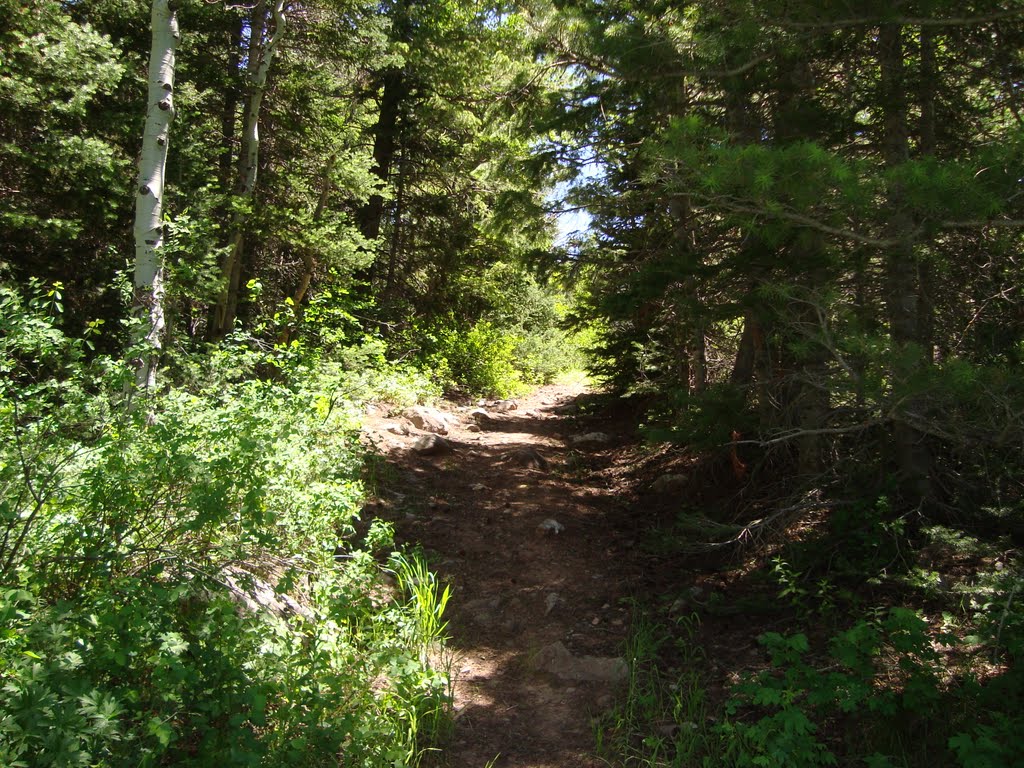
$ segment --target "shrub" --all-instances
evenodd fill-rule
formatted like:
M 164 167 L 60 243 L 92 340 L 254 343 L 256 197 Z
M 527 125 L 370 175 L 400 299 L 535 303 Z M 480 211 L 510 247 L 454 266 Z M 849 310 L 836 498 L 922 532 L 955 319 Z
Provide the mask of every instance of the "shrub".
M 423 647 L 441 639 L 443 600 L 432 583 L 410 595 L 391 594 L 371 553 L 391 545 L 387 528 L 377 525 L 364 551 L 350 541 L 362 498 L 354 393 L 376 386 L 365 365 L 349 376 L 342 363 L 321 374 L 289 361 L 270 382 L 211 376 L 203 388 L 169 390 L 126 408 L 123 393 L 131 371 L 116 361 L 86 358 L 86 345 L 63 335 L 45 301 L 30 303 L 5 289 L 0 296 L 0 518 L 0 697 L 0 764 L 7 766 L 137 766 L 142 765 L 305 766 L 345 764 L 355 766 L 415 766 L 422 757 L 425 723 L 437 734 L 448 715 L 448 680 Z M 229 371 L 230 346 L 215 354 L 212 370 Z

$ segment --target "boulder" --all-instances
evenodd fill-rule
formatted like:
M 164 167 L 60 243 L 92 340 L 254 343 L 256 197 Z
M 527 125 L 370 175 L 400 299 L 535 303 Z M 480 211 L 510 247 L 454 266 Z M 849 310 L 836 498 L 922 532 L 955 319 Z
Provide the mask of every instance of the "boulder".
M 435 434 L 446 435 L 449 430 L 449 423 L 447 415 L 437 409 L 426 406 L 416 406 L 405 409 L 402 414 L 417 429 Z

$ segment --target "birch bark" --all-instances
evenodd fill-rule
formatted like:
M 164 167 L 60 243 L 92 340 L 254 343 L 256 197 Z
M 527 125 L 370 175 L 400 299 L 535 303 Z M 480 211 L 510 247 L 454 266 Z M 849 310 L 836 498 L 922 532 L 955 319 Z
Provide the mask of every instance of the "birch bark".
M 139 165 L 134 227 L 135 249 L 134 280 L 134 311 L 140 322 L 140 329 L 135 341 L 139 351 L 134 363 L 137 387 L 151 389 L 155 387 L 165 323 L 164 300 L 164 267 L 161 249 L 163 241 L 163 199 L 170 126 L 174 115 L 173 97 L 176 49 L 180 35 L 175 9 L 172 0 L 153 0 L 151 15 L 152 40 L 148 72 L 147 113 Z

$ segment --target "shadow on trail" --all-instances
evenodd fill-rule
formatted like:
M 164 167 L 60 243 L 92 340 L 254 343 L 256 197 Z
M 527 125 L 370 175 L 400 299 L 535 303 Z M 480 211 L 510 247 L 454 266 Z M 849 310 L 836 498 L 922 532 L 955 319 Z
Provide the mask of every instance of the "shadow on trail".
M 579 430 L 564 414 L 564 398 L 545 412 L 540 402 L 482 424 L 482 432 L 468 431 L 472 421 L 463 418 L 447 437 L 455 452 L 427 458 L 400 448 L 383 457 L 388 468 L 376 515 L 393 522 L 400 542 L 422 548 L 441 579 L 451 585 L 452 596 L 447 613 L 456 680 L 455 733 L 439 764 L 462 768 L 483 767 L 499 753 L 498 768 L 589 768 L 604 764 L 595 756 L 592 718 L 613 706 L 617 689 L 615 676 L 594 674 L 591 669 L 611 670 L 624 645 L 632 599 L 643 573 L 630 539 L 635 526 L 628 504 L 613 481 L 592 477 L 587 467 L 592 458 L 567 447 L 563 437 Z M 544 458 L 541 466 L 530 461 L 537 454 Z

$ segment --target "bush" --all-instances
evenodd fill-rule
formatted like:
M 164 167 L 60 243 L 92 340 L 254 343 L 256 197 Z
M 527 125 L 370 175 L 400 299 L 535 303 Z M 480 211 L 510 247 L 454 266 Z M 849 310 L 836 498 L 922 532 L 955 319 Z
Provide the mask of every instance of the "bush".
M 193 392 L 177 388 L 130 405 L 123 401 L 128 367 L 108 359 L 87 360 L 87 345 L 62 334 L 44 295 L 27 303 L 6 289 L 0 298 L 0 575 L 0 745 L 0 764 L 7 766 L 131 766 L 148 765 L 299 766 L 336 765 L 340 756 L 351 766 L 415 766 L 424 752 L 425 725 L 441 731 L 450 699 L 447 676 L 433 667 L 425 648 L 441 639 L 443 602 L 433 583 L 404 595 L 391 593 L 372 554 L 391 545 L 388 529 L 376 525 L 364 549 L 350 542 L 363 494 L 355 394 L 377 385 L 366 365 L 349 375 L 342 362 L 321 375 L 288 360 L 271 382 L 212 376 Z M 230 346 L 216 353 L 211 371 L 230 371 Z
M 500 397 L 506 397 L 522 391 L 525 387 L 520 371 L 515 366 L 515 351 L 519 339 L 481 320 L 464 332 L 451 327 L 443 327 L 432 334 L 433 350 L 426 359 L 428 365 L 442 381 L 449 385 L 463 386 L 472 393 Z

